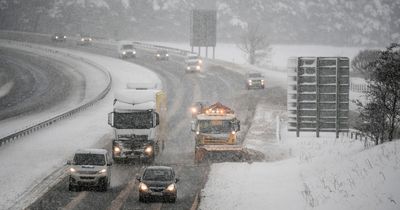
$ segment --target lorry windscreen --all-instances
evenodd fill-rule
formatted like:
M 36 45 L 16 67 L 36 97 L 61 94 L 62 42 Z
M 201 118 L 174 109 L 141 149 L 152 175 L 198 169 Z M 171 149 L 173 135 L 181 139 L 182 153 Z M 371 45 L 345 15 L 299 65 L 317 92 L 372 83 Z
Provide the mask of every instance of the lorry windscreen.
M 117 111 L 114 115 L 114 124 L 115 128 L 120 129 L 148 129 L 153 127 L 153 117 L 152 112 L 148 111 L 144 112 L 140 112 L 126 113 L 117 113 Z
M 232 131 L 233 130 L 233 126 L 230 120 L 199 120 L 198 123 L 200 132 L 204 133 L 217 134 L 224 133 L 228 133 Z
M 75 154 L 74 159 L 74 164 L 77 165 L 94 165 L 101 166 L 105 165 L 105 156 L 102 154 Z

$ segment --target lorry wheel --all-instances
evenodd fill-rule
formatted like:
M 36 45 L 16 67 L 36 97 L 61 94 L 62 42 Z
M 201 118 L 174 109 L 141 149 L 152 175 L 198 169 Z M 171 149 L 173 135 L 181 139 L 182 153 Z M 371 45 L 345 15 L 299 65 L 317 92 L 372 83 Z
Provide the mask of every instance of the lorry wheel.
M 139 195 L 139 202 L 146 202 L 146 200 L 143 196 Z
M 74 186 L 70 184 L 68 186 L 68 190 L 71 191 L 76 191 L 76 190 L 75 186 Z

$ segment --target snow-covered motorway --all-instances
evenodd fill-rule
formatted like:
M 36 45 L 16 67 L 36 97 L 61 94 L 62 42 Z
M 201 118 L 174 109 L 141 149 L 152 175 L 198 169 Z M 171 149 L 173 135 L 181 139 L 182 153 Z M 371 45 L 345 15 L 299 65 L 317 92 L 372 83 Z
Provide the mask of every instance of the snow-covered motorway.
M 166 62 L 156 62 L 153 52 L 139 51 L 138 58 L 132 61 L 148 68 L 157 73 L 163 82 L 164 88 L 168 94 L 169 128 L 169 136 L 165 151 L 156 159 L 156 164 L 164 164 L 174 166 L 180 178 L 177 204 L 167 204 L 157 203 L 143 204 L 138 202 L 135 175 L 140 173 L 144 166 L 137 165 L 113 165 L 112 189 L 105 193 L 101 193 L 89 191 L 77 192 L 68 192 L 65 178 L 29 208 L 34 209 L 54 209 L 58 208 L 85 209 L 117 209 L 121 208 L 126 209 L 160 208 L 167 209 L 190 209 L 197 193 L 201 189 L 207 175 L 208 165 L 193 165 L 193 153 L 194 143 L 190 131 L 190 115 L 188 109 L 191 103 L 199 100 L 214 101 L 219 101 L 234 107 L 242 121 L 242 133 L 244 133 L 254 110 L 255 103 L 261 94 L 250 95 L 244 88 L 244 79 L 242 75 L 230 71 L 218 66 L 209 65 L 206 72 L 199 74 L 185 74 L 183 68 L 183 58 L 177 56 Z M 74 132 L 61 140 L 68 141 L 68 138 L 80 138 L 80 141 L 74 140 L 60 143 L 65 147 L 65 152 L 59 156 L 71 155 L 74 142 L 83 147 L 92 146 L 110 148 L 111 131 L 106 122 L 106 115 L 112 108 L 112 94 L 108 95 L 100 104 L 72 119 L 67 122 L 61 122 L 53 128 L 46 129 L 47 134 L 38 133 L 28 138 L 36 139 L 35 135 L 58 136 L 57 132 L 65 133 Z M 135 75 L 145 73 L 137 67 L 129 66 L 123 62 L 109 58 L 90 55 L 86 55 L 106 66 L 113 76 L 114 88 L 122 88 L 127 81 L 135 81 Z M 81 50 L 112 56 L 117 56 L 114 51 L 89 47 Z M 145 75 L 151 79 L 155 75 Z M 62 161 L 58 159 L 58 163 L 62 166 Z M 65 47 L 74 48 L 72 44 Z M 64 123 L 69 125 L 63 125 L 65 129 L 60 128 Z M 75 125 L 79 121 L 79 126 Z M 46 156 L 46 152 L 41 155 Z

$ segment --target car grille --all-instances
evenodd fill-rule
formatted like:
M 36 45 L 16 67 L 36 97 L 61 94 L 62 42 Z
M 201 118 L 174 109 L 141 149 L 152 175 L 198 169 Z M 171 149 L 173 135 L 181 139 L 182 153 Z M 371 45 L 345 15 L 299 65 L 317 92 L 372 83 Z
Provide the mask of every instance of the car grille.
M 79 174 L 95 174 L 98 172 L 96 171 L 78 171 Z
M 164 189 L 165 188 L 155 187 L 150 187 L 150 190 L 154 192 L 162 192 Z
M 81 176 L 80 179 L 85 180 L 92 180 L 96 178 L 94 177 L 93 177 Z

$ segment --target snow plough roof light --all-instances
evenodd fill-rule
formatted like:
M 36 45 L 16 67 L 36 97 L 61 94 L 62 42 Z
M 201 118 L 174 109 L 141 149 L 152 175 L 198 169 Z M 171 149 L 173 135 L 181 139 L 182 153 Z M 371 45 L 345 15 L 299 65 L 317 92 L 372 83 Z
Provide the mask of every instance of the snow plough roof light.
M 218 103 L 215 104 L 210 106 L 205 109 L 205 114 L 210 115 L 220 115 L 233 114 L 234 112 L 230 108 L 225 106 L 218 102 Z

